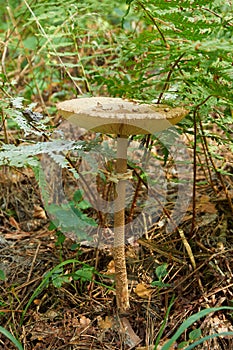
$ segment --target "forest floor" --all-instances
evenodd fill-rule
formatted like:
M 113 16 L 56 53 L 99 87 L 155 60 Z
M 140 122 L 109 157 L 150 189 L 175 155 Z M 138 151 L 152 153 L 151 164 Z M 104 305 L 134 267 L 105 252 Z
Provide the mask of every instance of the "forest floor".
M 188 327 L 173 344 L 169 350 L 186 348 L 201 337 L 233 331 L 233 288 L 233 180 L 231 79 L 232 75 L 232 51 L 230 45 L 232 22 L 229 12 L 232 0 L 220 7 L 221 2 L 202 2 L 161 2 L 161 7 L 141 1 L 114 2 L 106 1 L 93 2 L 25 1 L 1 1 L 8 6 L 1 6 L 0 45 L 1 52 L 0 75 L 1 82 L 0 125 L 0 147 L 37 145 L 37 141 L 46 142 L 61 119 L 56 116 L 56 102 L 76 96 L 107 95 L 161 102 L 179 97 L 175 104 L 184 103 L 193 113 L 190 119 L 173 132 L 186 139 L 186 146 L 190 152 L 193 171 L 188 175 L 194 178 L 194 188 L 188 189 L 193 197 L 184 211 L 184 215 L 177 228 L 169 231 L 164 224 L 175 206 L 177 199 L 176 185 L 186 187 L 173 168 L 167 170 L 163 166 L 167 151 L 160 140 L 155 141 L 164 152 L 158 154 L 164 174 L 173 185 L 164 195 L 166 205 L 155 220 L 146 215 L 139 224 L 143 231 L 136 240 L 126 239 L 126 257 L 130 297 L 130 308 L 126 314 L 118 316 L 114 283 L 114 267 L 111 243 L 113 239 L 112 220 L 105 225 L 107 245 L 98 247 L 75 241 L 73 235 L 64 235 L 53 225 L 43 202 L 36 175 L 31 168 L 0 166 L 0 350 L 15 350 L 12 340 L 18 339 L 24 350 L 134 350 L 162 350 L 167 340 L 171 339 L 184 321 L 202 310 L 214 307 L 227 307 L 199 319 Z M 200 350 L 233 350 L 233 335 L 211 338 L 194 349 Z M 137 163 L 128 163 L 134 169 L 133 178 L 128 181 L 135 190 L 136 183 L 147 176 Z M 100 214 L 91 207 L 83 209 L 87 219 L 94 220 L 101 226 Z M 72 179 L 63 168 L 66 188 L 72 199 L 75 187 Z M 143 208 L 146 185 L 141 194 L 142 207 L 135 205 L 132 217 L 126 212 L 127 219 L 135 219 Z M 101 188 L 103 179 L 95 177 L 94 186 L 100 181 Z M 3 164 L 10 164 L 2 151 Z M 27 160 L 22 151 L 22 163 L 26 165 Z M 153 182 L 157 180 L 152 163 Z M 130 140 L 143 143 L 140 137 Z M 135 169 L 140 171 L 141 178 L 135 175 Z M 159 202 L 162 193 L 155 191 Z M 184 197 L 178 204 L 182 210 Z M 139 161 L 141 148 L 137 147 Z M 69 222 L 69 217 L 64 215 L 63 219 Z M 220 105 L 214 109 L 211 103 Z M 163 186 L 163 177 L 158 180 Z M 51 177 L 54 186 L 57 181 Z M 47 169 L 52 170 L 48 162 Z
M 140 238 L 134 246 L 127 245 L 126 249 L 130 294 L 130 309 L 125 318 L 137 337 L 134 345 L 123 338 L 122 324 L 117 324 L 117 316 L 113 278 L 114 270 L 111 249 L 98 249 L 91 247 L 78 245 L 68 237 L 62 243 L 55 230 L 49 230 L 50 222 L 44 210 L 38 186 L 32 171 L 28 169 L 22 171 L 6 168 L 0 170 L 1 191 L 0 196 L 0 269 L 5 273 L 5 280 L 0 281 L 0 325 L 11 332 L 23 345 L 25 350 L 47 350 L 130 349 L 153 349 L 160 329 L 173 296 L 174 300 L 158 348 L 170 338 L 184 320 L 204 308 L 227 306 L 233 306 L 233 217 L 229 201 L 233 199 L 233 184 L 232 177 L 226 175 L 222 177 L 225 187 L 215 178 L 213 183 L 200 185 L 196 187 L 196 209 L 195 226 L 192 231 L 193 217 L 192 202 L 178 229 L 168 234 L 156 225 Z M 196 322 L 189 330 L 201 328 L 202 336 L 229 331 L 233 331 L 233 321 L 232 314 L 219 311 Z M 233 350 L 233 337 L 218 337 L 196 349 Z M 155 273 L 156 267 L 166 263 L 167 270 L 162 280 L 166 285 L 162 287 L 151 286 L 152 282 L 158 279 Z M 14 350 L 11 341 L 0 334 L 0 350 Z M 186 250 L 180 234 L 181 230 L 190 244 L 191 254 Z M 188 331 L 179 338 L 179 343 L 188 339 Z M 76 279 L 72 278 L 74 270 L 80 273 Z M 203 173 L 198 173 L 199 181 L 203 177 Z M 172 349 L 178 348 L 175 343 Z

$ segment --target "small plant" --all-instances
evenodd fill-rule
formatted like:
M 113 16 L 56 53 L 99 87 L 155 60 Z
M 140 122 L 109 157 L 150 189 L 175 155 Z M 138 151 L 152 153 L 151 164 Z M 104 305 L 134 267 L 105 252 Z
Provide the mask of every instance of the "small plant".
M 155 272 L 157 277 L 158 277 L 158 280 L 152 282 L 151 284 L 152 286 L 156 286 L 160 288 L 169 287 L 170 287 L 170 284 L 167 284 L 162 281 L 163 278 L 167 276 L 168 272 L 167 271 L 167 264 L 165 263 L 156 268 Z
M 162 346 L 161 350 L 170 350 L 172 345 L 176 342 L 183 333 L 187 331 L 189 327 L 199 320 L 199 319 L 208 315 L 211 313 L 224 310 L 233 310 L 233 307 L 228 307 L 223 306 L 223 307 L 204 309 L 186 319 L 177 330 L 173 336 Z M 185 350 L 190 350 L 194 348 L 198 345 L 212 338 L 226 336 L 232 336 L 233 332 L 225 332 L 212 334 L 201 338 L 201 334 L 200 329 L 196 329 L 189 333 L 189 342 L 183 342 L 179 344 L 178 349 L 184 349 L 185 345 Z M 170 304 L 160 331 L 159 334 L 159 341 L 161 338 L 161 334 L 165 327 L 167 321 L 168 315 L 172 306 L 173 300 Z M 157 350 L 158 340 L 155 345 L 154 350 Z
M 78 241 L 81 240 L 89 240 L 90 238 L 87 233 L 88 227 L 96 227 L 97 225 L 94 219 L 91 218 L 83 212 L 91 206 L 87 201 L 83 199 L 82 191 L 78 190 L 74 194 L 72 200 L 66 203 L 62 204 L 51 204 L 46 207 L 47 210 L 50 214 L 53 222 L 52 227 L 58 229 L 57 234 L 57 245 L 62 245 L 65 237 L 63 233 L 70 232 L 74 233 L 76 236 Z
M 83 267 L 70 273 L 65 273 L 63 267 L 60 268 L 55 271 L 54 272 L 50 278 L 51 282 L 52 283 L 54 287 L 59 288 L 65 283 L 69 283 L 73 280 L 75 281 L 79 280 L 81 282 L 81 286 L 83 282 L 91 282 L 95 273 L 95 272 L 94 268 L 88 265 L 84 265 Z
M 189 339 L 186 341 L 181 342 L 178 346 L 177 349 L 180 350 L 186 348 L 187 346 L 200 339 L 202 335 L 201 329 L 199 328 L 197 329 L 195 329 L 190 332 L 188 336 Z
M 2 307 L 8 306 L 7 305 L 4 301 L 0 300 L 0 307 L 2 310 Z M 0 313 L 0 316 L 4 316 L 5 315 L 5 311 L 3 309 Z
M 70 259 L 65 261 L 64 261 L 57 265 L 51 270 L 46 273 L 43 278 L 41 282 L 32 295 L 27 303 L 25 308 L 23 311 L 21 319 L 21 326 L 23 322 L 27 311 L 33 301 L 44 289 L 48 287 L 51 282 L 56 288 L 60 288 L 63 283 L 69 283 L 73 280 L 75 281 L 80 280 L 82 283 L 87 281 L 92 282 L 94 274 L 99 276 L 103 276 L 97 272 L 94 268 L 89 265 L 82 262 L 77 259 Z M 83 266 L 79 269 L 75 270 L 70 273 L 65 273 L 63 267 L 71 264 L 78 264 Z M 97 281 L 94 278 L 94 282 L 110 290 L 114 290 L 114 288 Z M 106 278 L 111 278 L 108 276 L 104 276 Z
M 63 267 L 59 267 L 61 268 L 55 270 L 54 272 L 50 277 L 48 281 L 48 285 L 49 284 L 51 279 L 51 282 L 55 288 L 59 288 L 65 283 L 69 283 L 70 281 L 70 277 L 66 274 L 65 273 Z M 45 277 L 46 279 L 46 275 L 45 273 Z

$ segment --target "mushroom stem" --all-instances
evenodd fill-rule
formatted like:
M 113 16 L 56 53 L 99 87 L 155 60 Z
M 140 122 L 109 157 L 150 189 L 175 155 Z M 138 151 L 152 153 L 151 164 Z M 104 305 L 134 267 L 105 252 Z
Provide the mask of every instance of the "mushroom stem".
M 125 180 L 119 178 L 116 188 L 115 208 L 114 213 L 114 242 L 113 253 L 115 268 L 116 297 L 117 307 L 120 313 L 124 313 L 129 308 L 129 304 L 128 283 L 126 266 L 125 253 L 125 193 L 126 187 Z M 116 175 L 123 174 L 127 172 L 127 152 L 128 138 L 123 136 L 117 138 L 117 150 L 116 171 Z

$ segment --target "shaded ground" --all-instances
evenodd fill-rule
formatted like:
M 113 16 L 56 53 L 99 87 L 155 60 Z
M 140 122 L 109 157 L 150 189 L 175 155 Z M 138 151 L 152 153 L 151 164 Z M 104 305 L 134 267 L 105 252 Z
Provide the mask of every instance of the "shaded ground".
M 128 349 L 117 324 L 117 318 L 112 274 L 114 273 L 111 251 L 107 249 L 99 251 L 93 248 L 75 246 L 73 241 L 67 238 L 64 243 L 60 242 L 55 231 L 48 231 L 49 222 L 43 209 L 38 188 L 32 173 L 27 170 L 24 174 L 8 169 L 1 169 L 1 203 L 0 222 L 1 234 L 0 239 L 1 255 L 0 268 L 6 274 L 6 280 L 0 282 L 0 323 L 20 340 L 26 350 L 47 349 Z M 187 236 L 197 267 L 193 268 L 178 231 L 168 234 L 155 226 L 141 238 L 134 247 L 127 246 L 127 261 L 131 295 L 130 299 L 131 307 L 127 318 L 141 342 L 136 349 L 150 349 L 149 345 L 154 344 L 173 294 L 175 299 L 162 339 L 161 344 L 172 335 L 179 325 L 189 316 L 206 307 L 231 306 L 233 297 L 233 281 L 232 277 L 233 255 L 233 222 L 231 210 L 220 185 L 216 182 L 216 193 L 207 185 L 198 188 L 196 226 L 192 237 Z M 203 335 L 233 330 L 231 313 L 219 312 L 196 323 L 194 328 L 201 328 Z M 161 288 L 151 286 L 151 282 L 157 280 L 154 269 L 163 263 L 167 263 L 167 274 L 163 281 L 171 286 Z M 199 349 L 231 349 L 233 345 L 233 338 L 219 338 L 206 346 L 202 345 Z M 193 216 L 190 207 L 180 227 L 186 235 L 190 232 Z M 12 343 L 0 334 L 0 349 L 14 349 Z M 67 261 L 63 267 L 46 279 L 46 273 L 63 261 Z M 229 194 L 232 199 L 232 181 L 227 175 L 224 179 Z M 72 279 L 74 271 L 84 271 L 84 278 Z M 29 302 L 22 325 L 20 323 L 23 311 Z M 187 339 L 188 334 L 181 336 L 180 341 Z M 68 262 L 69 259 L 76 259 L 80 262 Z M 92 267 L 101 274 L 93 273 Z M 38 288 L 45 279 L 46 283 Z
M 79 246 L 69 238 L 64 239 L 49 229 L 50 224 L 42 204 L 38 187 L 32 172 L 28 169 L 18 170 L 0 168 L 0 276 L 6 280 L 0 279 L 0 325 L 20 340 L 26 350 L 48 350 L 129 349 L 117 316 L 114 289 L 114 269 L 111 250 L 107 248 L 100 250 L 85 246 Z M 130 310 L 126 318 L 141 341 L 136 350 L 152 350 L 171 300 L 175 297 L 160 344 L 170 338 L 185 319 L 202 309 L 217 306 L 233 306 L 233 218 L 232 200 L 233 196 L 232 176 L 222 175 L 217 176 L 208 157 L 208 147 L 203 151 L 204 132 L 198 137 L 196 212 L 189 208 L 178 230 L 168 234 L 157 224 L 151 226 L 134 246 L 127 245 L 127 263 L 130 291 Z M 34 49 L 30 52 L 23 41 L 30 33 L 38 35 L 38 29 L 29 30 L 27 16 L 19 20 L 17 9 L 17 20 L 10 19 L 9 33 L 4 34 L 2 66 L 6 76 L 2 87 L 8 89 L 8 81 L 14 76 L 14 90 L 17 96 L 25 95 L 29 101 L 38 102 L 47 115 L 50 105 L 52 112 L 57 98 L 65 99 L 74 94 L 74 86 L 70 86 L 70 77 L 83 77 L 83 92 L 89 92 L 88 82 L 98 94 L 106 93 L 106 84 L 112 76 L 112 64 L 117 63 L 121 78 L 108 90 L 117 93 L 123 83 L 121 72 L 127 71 L 135 82 L 134 68 L 140 69 L 149 63 L 149 70 L 144 74 L 151 76 L 151 56 L 145 62 L 139 58 L 147 54 L 143 48 L 130 55 L 131 69 L 120 65 L 122 58 L 115 60 L 118 55 L 118 40 L 113 34 L 119 30 L 115 24 L 105 31 L 102 39 L 99 34 L 99 25 L 94 22 L 80 23 L 82 47 L 79 55 L 86 65 L 86 70 L 77 75 L 76 37 L 75 39 L 75 56 L 67 54 L 67 40 L 72 33 L 73 42 L 73 25 L 64 36 L 64 45 L 59 50 L 63 58 L 64 72 L 55 61 L 58 77 L 53 70 L 47 73 L 51 62 L 50 51 L 45 52 L 45 56 L 37 56 Z M 203 335 L 233 330 L 232 312 L 218 312 L 194 324 L 178 341 L 188 340 L 189 331 L 200 328 Z M 198 350 L 233 350 L 233 338 L 219 338 L 201 346 Z M 220 154 L 226 165 L 223 170 L 233 174 L 233 156 L 217 142 L 210 152 L 216 152 L 216 160 Z M 19 131 L 9 130 L 9 135 L 7 130 L 0 130 L 2 143 L 25 143 L 25 136 L 17 138 Z M 155 272 L 157 267 L 166 263 L 167 267 L 163 282 L 168 285 L 160 288 L 150 284 L 158 279 Z M 16 347 L 0 332 L 0 350 L 12 350 Z M 226 85 L 213 68 L 214 88 L 219 79 L 219 88 Z M 175 66 L 171 63 L 171 71 L 167 62 L 170 78 L 165 82 L 164 93 Z M 89 71 L 100 72 L 101 81 L 95 80 Z M 168 210 L 174 206 L 172 192 L 168 202 Z M 33 67 L 34 57 L 40 64 Z M 167 47 L 163 58 L 167 61 Z M 101 75 L 105 66 L 107 75 Z M 214 142 L 210 134 L 207 141 Z M 21 14 L 22 4 L 17 8 Z M 4 15 L 3 25 L 8 16 Z M 100 46 L 90 45 L 91 41 Z M 206 56 L 209 61 L 209 49 Z M 185 245 L 188 241 L 190 250 Z M 225 69 L 220 73 L 226 75 Z M 224 99 L 225 93 L 219 96 Z M 38 45 L 38 55 L 41 50 Z

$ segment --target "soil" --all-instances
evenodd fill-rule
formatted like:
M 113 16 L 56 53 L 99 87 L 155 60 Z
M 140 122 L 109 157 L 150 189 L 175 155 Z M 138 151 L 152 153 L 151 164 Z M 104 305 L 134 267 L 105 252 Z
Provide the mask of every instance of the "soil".
M 171 301 L 174 296 L 174 302 L 171 308 L 157 350 L 168 340 L 188 317 L 205 308 L 225 306 L 232 306 L 233 294 L 233 228 L 232 209 L 229 202 L 233 197 L 232 177 L 223 175 L 224 185 L 213 174 L 213 182 L 197 186 L 195 217 L 191 203 L 178 229 L 168 233 L 156 223 L 135 242 L 126 245 L 127 264 L 130 293 L 130 310 L 124 315 L 117 315 L 114 287 L 114 264 L 110 247 L 104 247 L 100 249 L 76 242 L 68 237 L 63 237 L 55 228 L 51 229 L 50 220 L 43 206 L 39 189 L 33 173 L 30 169 L 17 170 L 6 168 L 1 168 L 0 221 L 0 268 L 5 276 L 0 282 L 0 324 L 22 343 L 25 350 L 62 349 L 68 350 L 109 349 L 153 349 Z M 170 349 L 175 349 L 183 341 L 189 341 L 190 330 L 201 329 L 202 336 L 229 331 L 233 331 L 232 312 L 222 310 L 211 314 L 195 322 Z M 196 349 L 233 349 L 233 337 L 218 337 L 203 344 Z M 15 350 L 13 343 L 0 332 L 0 350 Z M 166 272 L 160 282 L 165 284 L 160 286 L 153 285 L 152 281 L 157 281 L 156 268 L 166 263 Z M 197 175 L 200 182 L 203 177 L 201 170 Z

